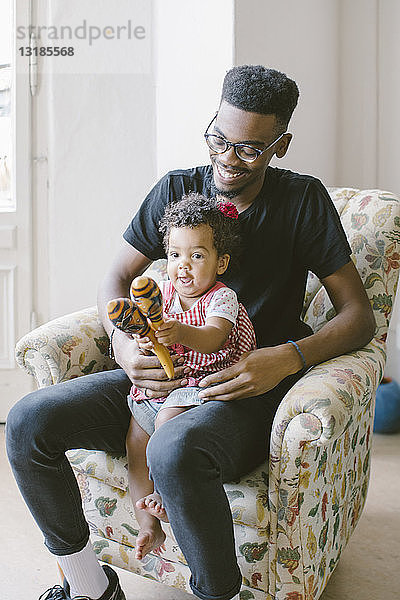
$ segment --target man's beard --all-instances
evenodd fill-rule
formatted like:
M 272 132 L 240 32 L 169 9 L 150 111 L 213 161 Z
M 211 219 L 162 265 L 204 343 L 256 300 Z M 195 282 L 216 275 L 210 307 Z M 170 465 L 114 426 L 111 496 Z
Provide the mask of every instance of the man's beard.
M 214 197 L 221 196 L 229 200 L 233 199 L 242 193 L 245 188 L 245 186 L 238 188 L 234 190 L 226 191 L 219 189 L 216 185 L 214 181 L 214 178 L 212 176 L 210 188 L 211 193 L 211 197 Z

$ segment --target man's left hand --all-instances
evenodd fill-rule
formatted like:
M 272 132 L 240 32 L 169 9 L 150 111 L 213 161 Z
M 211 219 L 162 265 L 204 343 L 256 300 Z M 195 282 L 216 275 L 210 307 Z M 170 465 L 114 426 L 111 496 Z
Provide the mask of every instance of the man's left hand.
M 302 365 L 297 354 L 289 344 L 259 349 L 243 354 L 237 363 L 230 367 L 206 377 L 200 381 L 199 386 L 204 387 L 214 384 L 219 384 L 199 392 L 199 396 L 207 401 L 212 400 L 228 401 L 236 399 L 249 398 L 263 394 L 274 388 L 287 376 L 296 372 L 301 369 Z

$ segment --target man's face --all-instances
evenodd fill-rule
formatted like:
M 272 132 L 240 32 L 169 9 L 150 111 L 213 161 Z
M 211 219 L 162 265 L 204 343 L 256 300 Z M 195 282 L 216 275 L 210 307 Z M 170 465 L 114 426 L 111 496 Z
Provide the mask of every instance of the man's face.
M 260 190 L 263 183 L 267 166 L 275 153 L 281 158 L 285 154 L 291 138 L 291 134 L 287 134 L 253 162 L 244 162 L 237 157 L 233 147 L 229 148 L 226 152 L 219 154 L 210 149 L 210 156 L 213 168 L 213 176 L 216 192 L 228 198 L 252 196 Z M 275 115 L 265 115 L 242 110 L 222 100 L 216 119 L 210 128 L 209 132 L 220 136 L 233 143 L 246 143 L 261 150 L 265 148 L 278 137 L 281 132 L 277 128 Z

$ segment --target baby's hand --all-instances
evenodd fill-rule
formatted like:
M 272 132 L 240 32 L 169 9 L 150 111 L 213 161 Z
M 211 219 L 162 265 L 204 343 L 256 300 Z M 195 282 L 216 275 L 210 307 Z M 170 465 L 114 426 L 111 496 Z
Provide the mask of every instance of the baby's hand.
M 155 333 L 158 342 L 167 346 L 176 343 L 180 343 L 180 339 L 184 325 L 180 322 L 174 319 L 170 319 L 166 321 L 159 327 Z

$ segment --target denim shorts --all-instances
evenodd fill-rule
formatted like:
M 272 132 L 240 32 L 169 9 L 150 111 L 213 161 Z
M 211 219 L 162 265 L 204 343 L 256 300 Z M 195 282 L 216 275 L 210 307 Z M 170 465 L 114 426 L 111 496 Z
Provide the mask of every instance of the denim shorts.
M 182 406 L 187 407 L 193 407 L 204 403 L 205 399 L 199 398 L 198 393 L 205 388 L 195 387 L 183 387 L 172 391 L 163 402 L 155 402 L 146 398 L 138 402 L 132 400 L 130 396 L 127 397 L 129 407 L 135 420 L 143 430 L 151 436 L 155 430 L 155 420 L 158 413 L 161 408 Z

